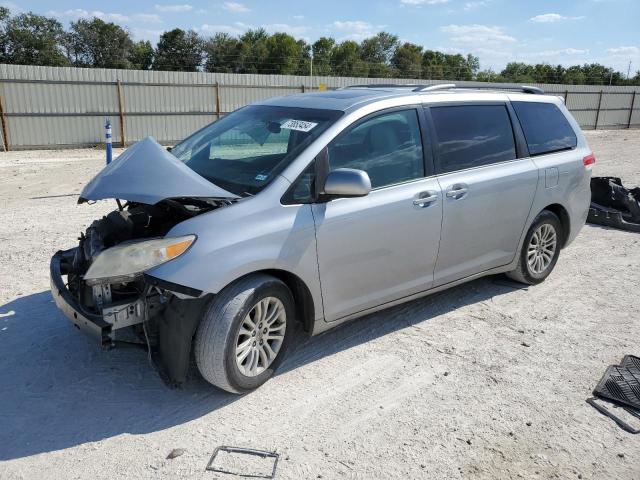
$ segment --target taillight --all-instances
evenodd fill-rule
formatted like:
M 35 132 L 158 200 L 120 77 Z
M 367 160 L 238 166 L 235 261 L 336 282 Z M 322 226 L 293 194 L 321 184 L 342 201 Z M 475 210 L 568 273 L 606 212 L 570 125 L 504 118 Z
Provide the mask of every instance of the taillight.
M 592 153 L 583 158 L 583 164 L 586 168 L 587 167 L 594 165 L 596 163 L 596 159 L 594 154 Z

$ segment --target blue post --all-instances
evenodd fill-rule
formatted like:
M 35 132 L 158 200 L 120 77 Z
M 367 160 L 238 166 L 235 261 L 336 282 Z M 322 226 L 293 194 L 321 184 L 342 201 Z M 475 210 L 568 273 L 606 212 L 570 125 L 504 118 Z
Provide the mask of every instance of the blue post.
M 107 165 L 111 163 L 112 159 L 112 130 L 111 123 L 109 118 L 106 119 L 105 130 L 106 156 L 106 161 Z

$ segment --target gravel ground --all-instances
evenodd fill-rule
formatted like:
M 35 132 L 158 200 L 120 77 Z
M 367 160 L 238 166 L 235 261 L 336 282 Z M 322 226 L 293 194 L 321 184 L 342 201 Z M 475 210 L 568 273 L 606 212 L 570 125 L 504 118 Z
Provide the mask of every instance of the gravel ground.
M 296 346 L 275 378 L 257 391 L 239 398 L 211 388 L 196 375 L 180 389 L 168 390 L 148 364 L 145 352 L 127 348 L 104 352 L 70 325 L 52 303 L 48 283 L 48 260 L 57 249 L 74 245 L 79 232 L 94 218 L 114 208 L 112 202 L 78 206 L 75 195 L 102 164 L 104 151 L 79 150 L 0 153 L 0 478 L 239 478 L 204 471 L 215 446 L 232 445 L 277 451 L 280 455 L 276 477 L 280 479 L 340 478 L 385 479 L 430 478 L 593 478 L 640 479 L 640 442 L 584 402 L 608 365 L 617 362 L 626 354 L 640 354 L 640 235 L 590 226 L 561 255 L 554 274 L 540 286 L 518 289 L 496 277 L 486 278 L 370 316 Z M 587 134 L 598 159 L 595 175 L 618 175 L 629 185 L 640 185 L 640 131 L 601 131 Z M 186 452 L 170 461 L 164 457 L 176 447 Z

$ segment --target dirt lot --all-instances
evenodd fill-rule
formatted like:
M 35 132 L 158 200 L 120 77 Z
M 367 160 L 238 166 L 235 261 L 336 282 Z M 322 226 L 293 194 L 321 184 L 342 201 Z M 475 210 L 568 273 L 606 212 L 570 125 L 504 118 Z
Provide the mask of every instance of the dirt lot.
M 255 392 L 239 398 L 214 389 L 196 376 L 180 389 L 168 390 L 147 362 L 146 353 L 132 348 L 104 352 L 67 322 L 52 303 L 48 283 L 48 260 L 57 249 L 74 245 L 79 232 L 95 217 L 113 208 L 112 202 L 77 206 L 75 194 L 102 165 L 104 152 L 81 151 L 0 153 L 0 478 L 235 478 L 203 470 L 216 445 L 232 445 L 277 451 L 280 455 L 277 479 L 343 478 L 384 479 L 433 478 L 590 478 L 640 479 L 640 438 L 627 434 L 584 402 L 607 366 L 620 360 L 625 353 L 640 355 L 640 235 L 588 226 L 561 256 L 555 272 L 541 285 L 519 290 L 504 284 L 497 278 L 486 278 L 360 320 L 297 346 L 275 378 Z M 598 158 L 595 174 L 615 174 L 631 185 L 640 185 L 640 131 L 590 132 L 589 141 Z M 164 459 L 173 448 L 185 448 L 185 454 L 172 460 Z

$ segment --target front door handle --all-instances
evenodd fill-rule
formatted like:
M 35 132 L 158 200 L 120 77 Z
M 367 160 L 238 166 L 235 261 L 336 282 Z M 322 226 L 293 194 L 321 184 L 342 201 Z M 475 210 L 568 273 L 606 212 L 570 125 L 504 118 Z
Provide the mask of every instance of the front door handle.
M 437 201 L 438 197 L 438 193 L 434 191 L 425 191 L 417 194 L 416 198 L 413 201 L 413 205 L 423 208 Z
M 446 197 L 454 199 L 460 199 L 464 197 L 468 192 L 468 188 L 466 184 L 455 184 L 448 189 L 446 193 Z

